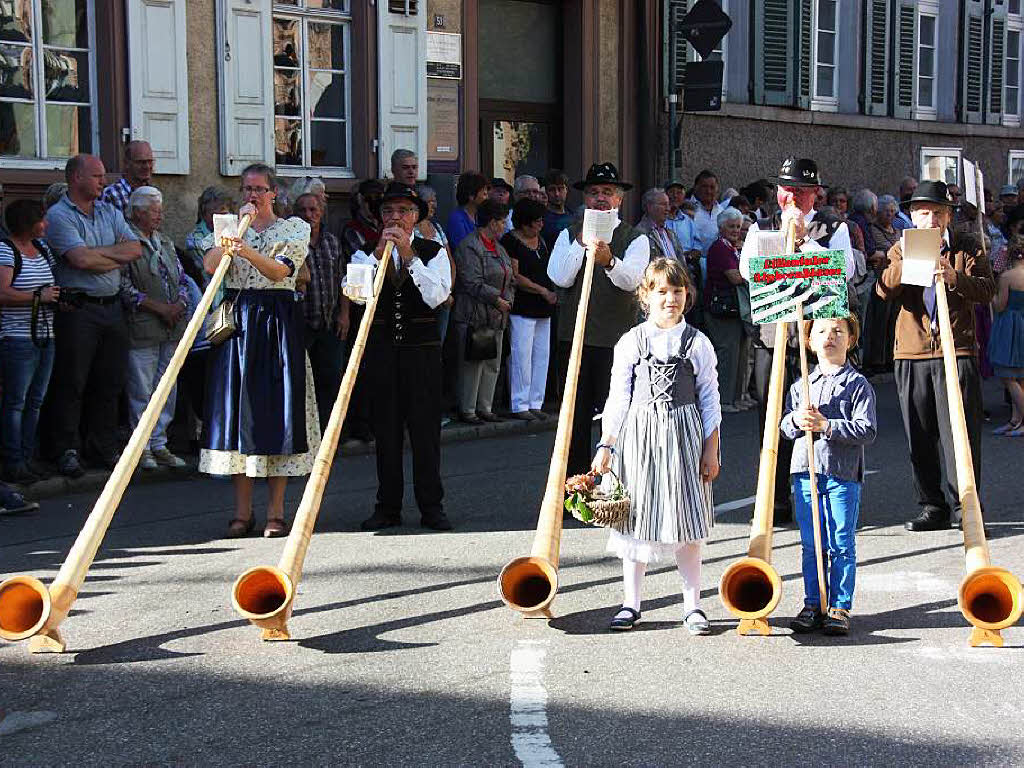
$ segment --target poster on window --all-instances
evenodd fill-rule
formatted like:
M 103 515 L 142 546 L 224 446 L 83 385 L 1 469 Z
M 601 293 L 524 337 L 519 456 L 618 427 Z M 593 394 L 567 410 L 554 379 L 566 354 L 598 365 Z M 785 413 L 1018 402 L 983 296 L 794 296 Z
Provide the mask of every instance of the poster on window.
M 749 261 L 751 320 L 758 325 L 797 321 L 797 307 L 803 304 L 803 319 L 844 318 L 849 315 L 845 255 L 842 250 L 822 250 L 803 253 L 752 257 Z

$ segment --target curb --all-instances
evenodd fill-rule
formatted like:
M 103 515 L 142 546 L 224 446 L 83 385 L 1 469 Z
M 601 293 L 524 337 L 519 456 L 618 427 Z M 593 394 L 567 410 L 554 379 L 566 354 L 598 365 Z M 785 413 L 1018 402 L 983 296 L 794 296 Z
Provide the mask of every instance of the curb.
M 545 433 L 554 430 L 558 424 L 556 416 L 549 414 L 549 418 L 544 421 L 521 421 L 513 419 L 479 425 L 466 425 L 453 422 L 441 429 L 441 443 L 446 444 L 513 435 Z M 61 496 L 99 491 L 104 487 L 111 473 L 104 470 L 89 470 L 82 477 L 74 479 L 56 475 L 28 486 L 10 485 L 25 495 L 27 499 L 37 501 Z M 149 471 L 135 470 L 131 484 L 146 484 L 187 479 L 200 475 L 191 463 L 187 469 L 175 470 L 164 468 Z M 374 443 L 361 443 L 356 445 L 338 447 L 337 455 L 352 456 L 372 454 L 374 450 Z M 408 451 L 408 439 L 405 447 Z

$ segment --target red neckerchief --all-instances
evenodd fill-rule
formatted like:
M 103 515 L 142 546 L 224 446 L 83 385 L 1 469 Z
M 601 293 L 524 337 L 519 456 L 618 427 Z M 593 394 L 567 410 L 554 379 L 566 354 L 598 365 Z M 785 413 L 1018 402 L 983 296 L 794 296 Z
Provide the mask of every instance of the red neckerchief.
M 480 239 L 486 250 L 492 253 L 496 253 L 496 242 L 489 239 L 481 233 L 480 235 Z

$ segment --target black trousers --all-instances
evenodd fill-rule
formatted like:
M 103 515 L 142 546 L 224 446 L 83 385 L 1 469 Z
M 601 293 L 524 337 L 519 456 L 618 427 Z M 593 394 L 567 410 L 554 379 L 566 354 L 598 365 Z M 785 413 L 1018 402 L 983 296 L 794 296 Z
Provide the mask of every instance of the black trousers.
M 567 468 L 567 474 L 580 474 L 589 471 L 595 449 L 596 442 L 593 435 L 594 415 L 602 411 L 608 395 L 613 357 L 613 348 L 584 345 L 581 359 Z M 560 377 L 564 385 L 568 368 L 571 346 L 570 342 L 559 342 Z
M 421 516 L 428 517 L 442 511 L 443 490 L 440 473 L 441 367 L 440 346 L 395 348 L 390 342 L 374 340 L 371 336 L 363 362 L 372 426 L 376 441 L 376 456 L 378 483 L 376 513 L 397 518 L 401 512 L 404 492 L 403 463 L 404 433 L 408 430 L 412 454 L 414 493 Z
M 81 308 L 57 312 L 54 321 L 55 345 L 55 361 L 49 389 L 51 405 L 51 429 L 53 449 L 58 455 L 69 449 L 80 449 L 80 429 L 84 426 L 85 450 L 106 458 L 119 450 L 118 425 L 119 401 L 126 383 L 129 345 L 129 336 L 124 310 L 120 301 L 105 305 L 87 302 Z
M 764 435 L 769 387 L 773 355 L 772 350 L 757 345 L 753 347 L 754 362 L 753 367 L 753 382 L 756 392 L 759 429 L 758 437 L 759 445 Z M 775 483 L 775 497 L 774 506 L 776 511 L 792 509 L 791 494 L 790 465 L 794 443 L 780 434 L 779 439 Z M 794 360 L 792 355 L 787 355 L 783 388 L 784 398 L 792 384 L 799 376 L 799 360 Z
M 960 519 L 960 506 L 956 478 L 956 466 L 943 363 L 943 359 L 895 360 L 895 379 L 908 442 L 918 503 L 924 510 L 949 518 L 952 510 L 954 520 Z M 981 381 L 976 359 L 972 357 L 957 357 L 958 376 L 964 405 L 964 413 L 972 456 L 976 487 L 981 496 L 981 427 L 983 420 Z M 945 471 L 945 486 L 942 477 L 943 467 Z

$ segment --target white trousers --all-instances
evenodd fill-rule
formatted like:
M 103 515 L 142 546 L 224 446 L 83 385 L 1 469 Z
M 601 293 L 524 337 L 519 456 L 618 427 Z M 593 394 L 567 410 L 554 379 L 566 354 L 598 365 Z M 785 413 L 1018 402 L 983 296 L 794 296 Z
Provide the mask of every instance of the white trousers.
M 135 429 L 177 346 L 177 342 L 164 342 L 157 345 L 130 349 L 127 384 L 126 388 L 129 404 L 131 428 Z M 167 440 L 166 430 L 174 415 L 176 403 L 176 385 L 171 391 L 154 428 L 148 446 L 150 450 L 166 448 Z
M 542 409 L 545 395 L 550 345 L 550 318 L 531 318 L 512 314 L 509 319 L 511 328 L 509 368 L 512 412 L 519 412 Z

